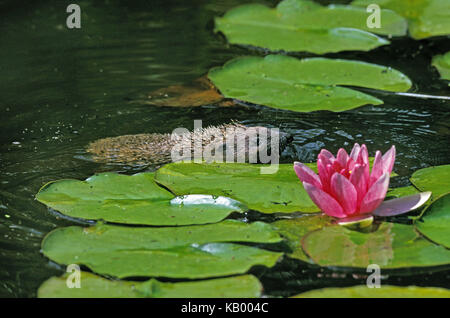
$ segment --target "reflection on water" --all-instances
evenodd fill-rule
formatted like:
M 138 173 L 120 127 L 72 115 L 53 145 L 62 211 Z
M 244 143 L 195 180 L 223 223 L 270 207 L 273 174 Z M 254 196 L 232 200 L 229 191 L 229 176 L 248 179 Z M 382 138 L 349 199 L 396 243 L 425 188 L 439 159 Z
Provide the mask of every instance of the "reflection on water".
M 202 119 L 205 126 L 226 123 L 233 119 L 252 126 L 278 127 L 293 135 L 293 142 L 284 149 L 282 162 L 313 161 L 322 146 L 335 153 L 339 147 L 350 148 L 354 142 L 369 144 L 369 149 L 387 150 L 391 144 L 396 144 L 398 155 L 395 171 L 404 177 L 420 167 L 449 163 L 449 101 L 419 99 L 380 93 L 372 93 L 386 101 L 385 105 L 378 107 L 368 106 L 339 114 L 324 112 L 304 114 L 246 105 L 222 108 L 214 107 L 181 108 L 148 106 L 144 101 L 149 92 L 172 85 L 186 84 L 206 73 L 209 68 L 221 64 L 238 55 L 263 53 L 227 45 L 222 37 L 212 33 L 212 17 L 240 3 L 238 0 L 174 2 L 158 1 L 78 1 L 82 11 L 82 30 L 69 30 L 65 28 L 67 2 L 35 2 L 0 0 L 0 44 L 0 110 L 2 115 L 0 143 L 0 296 L 35 296 L 36 288 L 47 278 L 61 273 L 61 269 L 40 254 L 40 243 L 44 235 L 56 227 L 73 224 L 54 215 L 33 198 L 43 184 L 51 180 L 66 178 L 84 179 L 98 171 L 137 172 L 130 167 L 98 164 L 83 160 L 85 146 L 96 139 L 127 134 L 150 133 L 167 133 L 178 127 L 193 129 L 193 119 Z M 380 48 L 370 53 L 345 53 L 328 55 L 363 60 L 391 66 L 405 72 L 415 83 L 414 92 L 435 95 L 448 95 L 448 88 L 429 64 L 432 55 L 445 51 L 445 38 L 431 41 L 394 40 L 392 49 Z M 307 289 L 329 285 L 354 284 L 360 282 L 351 276 L 342 277 L 332 271 L 312 269 L 291 261 L 286 261 L 274 268 L 259 275 L 269 293 L 288 295 Z M 428 285 L 439 285 L 443 277 L 429 276 Z M 410 277 L 404 283 L 422 284 L 424 278 Z M 260 1 L 271 4 L 277 1 Z

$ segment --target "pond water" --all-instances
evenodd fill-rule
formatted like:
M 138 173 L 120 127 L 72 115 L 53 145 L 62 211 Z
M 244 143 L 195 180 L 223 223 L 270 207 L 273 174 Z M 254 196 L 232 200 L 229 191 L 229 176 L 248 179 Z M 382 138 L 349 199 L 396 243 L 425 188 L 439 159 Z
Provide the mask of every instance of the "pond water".
M 396 145 L 398 153 L 395 169 L 400 176 L 397 185 L 407 185 L 410 174 L 419 168 L 450 163 L 450 101 L 443 99 L 427 99 L 375 92 L 370 93 L 384 100 L 385 104 L 378 107 L 368 106 L 337 114 L 328 112 L 299 113 L 252 106 L 220 107 L 154 107 L 146 104 L 146 95 L 153 90 L 176 84 L 186 84 L 203 75 L 211 68 L 239 55 L 260 55 L 264 52 L 228 45 L 222 36 L 213 33 L 213 17 L 243 2 L 237 0 L 209 1 L 205 0 L 179 1 L 77 1 L 82 9 L 82 29 L 69 31 L 65 25 L 67 1 L 42 1 L 38 4 L 30 1 L 4 1 L 0 2 L 0 84 L 0 108 L 2 116 L 0 146 L 0 297 L 35 297 L 38 286 L 50 276 L 63 274 L 63 269 L 47 260 L 40 252 L 40 243 L 45 234 L 57 227 L 71 225 L 75 222 L 59 218 L 33 198 L 39 189 L 47 181 L 65 178 L 85 179 L 96 172 L 107 171 L 133 173 L 143 170 L 132 167 L 100 164 L 86 160 L 85 147 L 90 142 L 103 137 L 152 132 L 167 133 L 178 127 L 193 128 L 193 119 L 202 119 L 204 126 L 236 120 L 246 124 L 276 127 L 293 135 L 293 141 L 283 152 L 282 162 L 302 161 L 311 163 L 323 147 L 335 152 L 340 147 L 350 148 L 354 142 L 365 143 L 372 149 L 387 150 L 392 143 Z M 413 93 L 441 96 L 449 95 L 448 84 L 440 80 L 436 70 L 430 66 L 432 56 L 450 50 L 448 39 L 418 40 L 394 39 L 391 46 L 379 48 L 369 53 L 357 52 L 334 54 L 328 56 L 362 60 L 391 66 L 408 75 L 414 83 Z M 319 287 L 357 285 L 365 281 L 357 275 L 310 267 L 300 262 L 286 259 L 271 270 L 252 269 L 265 286 L 265 295 L 286 296 Z M 443 270 L 432 273 L 390 272 L 383 282 L 401 285 L 446 286 L 450 275 Z M 259 1 L 274 5 L 277 1 Z

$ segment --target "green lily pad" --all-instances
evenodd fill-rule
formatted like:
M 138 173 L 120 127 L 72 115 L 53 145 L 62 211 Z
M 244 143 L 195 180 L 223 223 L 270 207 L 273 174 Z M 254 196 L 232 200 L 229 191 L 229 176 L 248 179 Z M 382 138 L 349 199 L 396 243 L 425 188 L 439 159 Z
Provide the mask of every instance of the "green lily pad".
M 371 4 L 378 4 L 381 8 L 390 9 L 405 17 L 408 21 L 410 36 L 416 39 L 421 39 L 429 37 L 446 35 L 450 34 L 450 1 L 446 0 L 415 0 L 411 1 L 399 0 L 356 0 L 351 3 L 352 4 L 366 7 Z M 381 17 L 382 21 L 384 17 L 382 13 Z
M 163 166 L 155 173 L 155 181 L 163 185 L 176 194 L 185 193 L 192 194 L 201 193 L 213 195 L 224 195 L 244 203 L 251 209 L 265 213 L 282 212 L 286 213 L 299 211 L 308 213 L 320 211 L 316 205 L 312 202 L 295 173 L 292 164 L 279 164 L 277 173 L 271 174 L 261 174 L 261 168 L 269 165 L 237 163 L 208 163 L 178 162 Z M 308 164 L 313 168 L 316 164 Z
M 331 224 L 331 218 L 325 215 L 321 214 L 319 215 L 306 215 L 299 218 L 287 219 L 277 221 L 272 224 L 277 231 L 286 239 L 288 244 L 292 251 L 286 255 L 290 256 L 289 257 L 301 260 L 307 262 L 312 263 L 309 257 L 304 253 L 301 242 L 303 236 L 310 232 Z
M 366 22 L 368 15 L 365 9 L 359 7 L 338 5 L 332 5 L 325 7 L 310 1 L 300 0 L 284 0 L 274 9 L 258 4 L 247 4 L 232 9 L 223 16 L 215 18 L 215 32 L 222 32 L 230 43 L 234 44 L 249 45 L 260 47 L 274 51 L 306 51 L 319 54 L 352 50 L 368 51 L 382 45 L 390 44 L 388 41 L 373 34 L 374 33 L 385 35 L 405 35 L 407 26 L 406 20 L 391 10 L 382 10 L 383 22 L 380 29 L 369 29 Z
M 53 277 L 44 282 L 39 288 L 38 293 L 38 298 L 242 298 L 259 297 L 261 293 L 262 287 L 257 278 L 252 275 L 245 275 L 233 277 L 190 282 L 165 283 L 152 279 L 144 282 L 140 282 L 117 280 L 110 280 L 93 274 L 88 272 L 81 272 L 80 281 L 80 288 L 68 288 L 66 284 L 68 274 L 61 277 Z
M 416 228 L 424 235 L 432 241 L 450 248 L 450 193 L 441 197 L 433 202 L 424 212 L 421 219 L 415 221 Z
M 410 180 L 419 190 L 424 191 L 431 191 L 432 193 L 433 199 L 435 199 L 446 193 L 450 192 L 450 165 L 442 165 L 440 166 L 435 166 L 422 169 L 415 171 L 412 175 Z
M 432 64 L 438 70 L 440 74 L 442 79 L 449 80 L 450 80 L 450 52 L 448 52 L 443 55 L 438 55 L 433 57 Z
M 387 192 L 386 199 L 391 199 L 403 197 L 420 193 L 414 186 L 406 186 L 404 187 L 400 187 L 391 189 Z
M 414 230 L 414 226 L 390 223 L 382 223 L 376 231 L 368 233 L 353 231 L 341 226 L 330 226 L 311 232 L 302 238 L 302 246 L 307 255 L 317 264 L 323 266 L 331 266 L 365 268 L 371 264 L 378 264 L 382 269 L 392 269 L 410 267 L 424 267 L 450 264 L 450 251 L 441 246 L 434 244 L 421 236 Z
M 298 59 L 293 57 L 280 55 L 269 55 L 265 57 L 240 57 L 227 62 L 224 66 L 215 68 L 209 71 L 208 77 L 217 87 L 225 97 L 275 108 L 301 112 L 308 112 L 322 110 L 327 110 L 337 112 L 351 109 L 368 104 L 378 105 L 384 102 L 374 97 L 352 89 L 337 85 L 355 86 L 392 91 L 407 91 L 411 86 L 411 81 L 404 74 L 391 68 L 359 61 L 321 58 L 312 58 Z
M 153 181 L 154 173 L 142 173 L 131 176 L 112 173 L 103 173 L 92 176 L 85 181 L 73 180 L 62 180 L 45 184 L 36 196 L 37 200 L 58 211 L 71 217 L 95 220 L 105 220 L 111 222 L 131 224 L 162 225 L 183 225 L 219 222 L 233 212 L 243 212 L 248 209 L 241 203 L 231 199 L 222 197 L 200 196 L 184 196 L 175 198 L 173 194 L 159 186 Z
M 42 252 L 50 259 L 61 264 L 83 264 L 99 274 L 111 275 L 121 278 L 142 276 L 146 277 L 150 276 L 180 278 L 200 278 L 222 276 L 244 273 L 254 265 L 273 266 L 281 254 L 243 245 L 221 242 L 279 242 L 280 238 L 269 225 L 259 222 L 248 224 L 232 220 L 228 220 L 221 223 L 199 226 L 193 226 L 162 228 L 136 228 L 99 224 L 92 227 L 84 228 L 76 226 L 57 229 L 49 233 L 42 242 Z
M 292 164 L 279 164 L 276 172 L 272 174 L 261 174 L 261 168 L 269 168 L 269 165 L 238 163 L 209 163 L 178 162 L 162 166 L 155 174 L 155 181 L 167 188 L 174 194 L 195 194 L 202 193 L 217 196 L 227 196 L 245 204 L 248 208 L 265 213 L 274 213 L 278 212 L 285 213 L 298 212 L 311 213 L 320 212 L 319 208 L 312 202 L 295 173 Z M 307 166 L 317 173 L 317 163 L 308 163 Z M 370 157 L 369 162 L 371 166 L 374 158 Z M 397 175 L 393 172 L 390 177 Z
M 296 298 L 450 298 L 450 290 L 442 288 L 428 287 L 419 287 L 413 286 L 403 287 L 386 285 L 382 285 L 381 288 L 369 288 L 363 284 L 359 286 L 341 288 L 326 288 L 313 290 L 294 296 Z

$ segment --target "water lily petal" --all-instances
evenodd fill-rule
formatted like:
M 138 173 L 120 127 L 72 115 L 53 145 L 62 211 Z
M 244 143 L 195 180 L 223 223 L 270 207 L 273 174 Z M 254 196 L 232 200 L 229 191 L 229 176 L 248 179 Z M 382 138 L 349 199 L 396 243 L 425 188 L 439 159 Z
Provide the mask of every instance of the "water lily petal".
M 335 159 L 334 155 L 329 151 L 325 149 L 321 149 L 320 153 L 318 154 L 324 156 L 329 159 Z
M 367 148 L 365 144 L 363 144 L 360 149 L 356 162 L 362 164 L 368 164 L 369 162 L 368 156 L 368 152 Z
M 367 190 L 369 189 L 370 173 L 370 165 L 368 164 L 363 164 L 364 168 L 364 176 L 367 181 Z
M 357 192 L 353 184 L 344 176 L 336 172 L 331 179 L 331 191 L 334 197 L 338 202 L 343 209 L 345 214 L 350 215 L 356 212 L 357 204 Z
M 356 162 L 357 159 L 360 151 L 360 147 L 361 148 L 359 144 L 357 143 L 355 143 L 350 154 L 350 158 L 351 158 Z
M 356 164 L 356 163 L 353 159 L 349 157 L 348 161 L 347 162 L 346 168 L 349 174 L 350 173 L 353 171 L 353 170 Z
M 317 163 L 319 176 L 322 186 L 322 190 L 326 191 L 324 192 L 329 192 L 330 190 L 330 186 L 329 181 L 330 183 L 330 178 L 327 167 L 322 160 L 323 159 L 319 159 Z
M 327 150 L 326 149 L 322 149 L 319 154 L 318 157 L 318 159 L 321 159 L 326 165 L 331 164 L 336 160 L 333 154 Z
M 428 191 L 429 192 L 424 192 L 408 196 L 390 200 L 382 202 L 378 207 L 373 213 L 374 215 L 379 216 L 393 216 L 409 212 L 416 209 L 420 207 L 428 201 L 432 193 Z
M 339 173 L 342 169 L 343 168 L 337 160 L 336 160 L 331 164 L 333 165 L 331 165 L 334 171 L 334 172 L 338 172 Z
M 365 215 L 360 215 L 352 216 L 340 219 L 336 222 L 338 224 L 342 226 L 344 226 L 354 230 L 362 229 L 372 225 L 374 217 L 372 215 L 368 214 L 363 214 Z
M 369 189 L 366 194 L 361 203 L 360 209 L 360 213 L 366 213 L 374 211 L 383 201 L 386 195 L 388 189 L 389 183 L 390 178 L 389 173 L 384 173 Z
M 367 191 L 368 185 L 368 179 L 366 174 L 366 170 L 367 170 L 365 165 L 356 164 L 350 176 L 350 181 L 354 186 L 357 192 L 357 207 L 359 207 Z
M 394 165 L 396 153 L 396 150 L 395 146 L 393 146 L 382 156 L 383 166 L 383 172 L 387 172 L 391 173 Z
M 311 184 L 303 181 L 303 185 L 305 189 L 314 203 L 326 214 L 335 217 L 342 218 L 346 216 L 342 208 L 339 204 L 332 196 Z
M 298 177 L 302 182 L 306 182 L 312 184 L 317 187 L 321 189 L 322 189 L 322 185 L 319 177 L 315 172 L 305 165 L 299 162 L 294 162 L 294 170 L 296 173 Z
M 370 175 L 369 187 L 371 187 L 381 176 L 385 171 L 383 171 L 383 161 L 382 156 L 380 151 L 376 151 L 376 153 L 372 168 L 372 171 Z
M 342 168 L 346 168 L 347 166 L 347 162 L 349 158 L 349 157 L 345 149 L 341 148 L 338 151 L 336 159 L 338 161 Z

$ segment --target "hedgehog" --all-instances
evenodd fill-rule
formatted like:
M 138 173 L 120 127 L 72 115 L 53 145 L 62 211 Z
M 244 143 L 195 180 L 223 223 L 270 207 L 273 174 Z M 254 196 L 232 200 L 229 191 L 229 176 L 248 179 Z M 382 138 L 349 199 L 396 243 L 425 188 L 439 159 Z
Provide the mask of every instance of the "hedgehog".
M 249 127 L 234 122 L 226 124 L 197 129 L 183 133 L 163 134 L 157 133 L 129 135 L 100 139 L 90 143 L 87 147 L 87 151 L 95 162 L 135 165 L 158 165 L 177 161 L 195 159 L 194 145 L 202 144 L 201 151 L 208 149 L 213 157 L 202 159 L 206 161 L 229 161 L 230 157 L 227 157 L 227 151 L 232 153 L 234 162 L 248 162 L 255 163 L 253 154 L 259 153 L 272 154 L 272 138 L 277 137 L 279 141 L 276 151 L 283 148 L 290 138 L 289 134 L 261 126 Z M 175 159 L 172 153 L 175 148 L 188 150 L 180 153 Z M 253 135 L 257 138 L 249 138 Z M 223 157 L 215 154 L 223 154 Z M 259 161 L 259 156 L 255 159 Z M 231 139 L 235 142 L 230 143 Z M 266 136 L 268 138 L 260 138 Z

